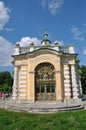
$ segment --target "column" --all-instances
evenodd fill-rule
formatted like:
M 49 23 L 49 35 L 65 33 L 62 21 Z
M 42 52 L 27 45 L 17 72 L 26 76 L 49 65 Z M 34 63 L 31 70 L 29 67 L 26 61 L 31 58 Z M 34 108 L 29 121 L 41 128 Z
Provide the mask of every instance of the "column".
M 17 96 L 18 92 L 17 94 L 18 89 L 17 91 L 18 87 L 18 66 L 15 66 L 14 71 L 14 77 L 13 90 L 13 95 L 12 96 L 14 97 L 12 97 L 15 101 L 17 98 Z
M 71 65 L 71 76 L 72 86 L 73 94 L 73 98 L 78 98 L 79 94 L 79 90 L 77 80 L 78 80 L 77 77 L 76 73 L 76 69 L 75 65 Z

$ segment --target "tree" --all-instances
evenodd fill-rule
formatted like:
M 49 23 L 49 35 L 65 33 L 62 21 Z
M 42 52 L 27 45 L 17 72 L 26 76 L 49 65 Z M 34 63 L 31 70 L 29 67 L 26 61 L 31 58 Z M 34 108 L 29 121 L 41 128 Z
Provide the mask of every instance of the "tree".
M 11 72 L 6 71 L 4 72 L 0 72 L 0 90 L 1 92 L 5 92 L 6 91 L 11 92 L 12 90 L 13 79 L 10 73 Z
M 83 94 L 86 94 L 86 66 L 82 66 L 80 67 L 81 69 L 81 78 L 82 90 Z

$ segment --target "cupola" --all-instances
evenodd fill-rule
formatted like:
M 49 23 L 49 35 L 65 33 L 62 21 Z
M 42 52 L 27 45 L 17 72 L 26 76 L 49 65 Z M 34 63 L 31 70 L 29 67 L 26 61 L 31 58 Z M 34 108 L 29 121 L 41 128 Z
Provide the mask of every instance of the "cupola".
M 48 33 L 45 32 L 43 36 L 44 38 L 41 42 L 42 46 L 50 46 L 51 41 L 48 39 Z

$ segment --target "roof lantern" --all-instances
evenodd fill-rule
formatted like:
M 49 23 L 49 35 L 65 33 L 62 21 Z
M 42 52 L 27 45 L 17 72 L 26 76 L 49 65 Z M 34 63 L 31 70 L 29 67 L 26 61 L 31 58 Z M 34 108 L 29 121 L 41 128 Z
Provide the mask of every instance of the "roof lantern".
M 48 30 L 45 30 L 45 33 L 43 35 L 44 38 L 41 42 L 42 46 L 50 46 L 51 41 L 48 39 L 48 33 L 46 31 Z

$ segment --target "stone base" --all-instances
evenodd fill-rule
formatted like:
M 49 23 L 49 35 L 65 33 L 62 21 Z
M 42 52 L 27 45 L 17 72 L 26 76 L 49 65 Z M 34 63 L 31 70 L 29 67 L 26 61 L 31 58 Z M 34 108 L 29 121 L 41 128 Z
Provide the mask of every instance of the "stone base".
M 22 112 L 37 113 L 53 113 L 61 111 L 69 111 L 83 109 L 84 107 L 83 108 L 83 104 L 81 100 L 82 99 L 66 99 L 50 102 L 31 102 L 26 100 L 20 101 L 21 100 L 6 99 L 5 102 L 5 104 L 3 104 L 3 100 L 0 101 L 1 102 L 1 106 L 0 106 L 1 108 L 5 108 L 4 106 L 6 106 L 6 110 L 7 109 L 13 111 L 21 112 L 22 110 Z

